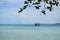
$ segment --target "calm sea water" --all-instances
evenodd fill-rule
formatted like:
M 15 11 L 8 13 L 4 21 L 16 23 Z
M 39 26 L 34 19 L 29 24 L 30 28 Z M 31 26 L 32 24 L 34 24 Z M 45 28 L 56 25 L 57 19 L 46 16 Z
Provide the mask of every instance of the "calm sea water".
M 24 25 L 26 26 L 22 25 L 12 25 L 8 26 L 10 25 L 7 25 L 3 26 L 5 25 L 0 25 L 0 29 L 4 29 L 2 28 L 9 29 L 32 29 L 37 28 L 35 29 L 40 28 L 60 28 L 60 25 L 46 25 L 36 26 L 30 25 L 31 26 Z
M 0 40 L 60 40 L 60 25 L 49 25 L 43 26 L 45 25 L 41 26 L 0 26 Z

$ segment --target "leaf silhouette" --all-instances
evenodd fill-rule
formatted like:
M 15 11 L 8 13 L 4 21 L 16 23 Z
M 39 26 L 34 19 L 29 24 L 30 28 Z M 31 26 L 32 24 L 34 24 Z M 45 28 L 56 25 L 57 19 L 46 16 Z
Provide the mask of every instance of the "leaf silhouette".
M 52 3 L 52 5 L 55 5 L 57 3 Z
M 18 10 L 18 13 L 22 12 L 24 10 L 22 9 L 21 8 L 19 12 Z
M 25 1 L 24 4 L 28 4 L 28 1 Z
M 46 14 L 44 10 L 42 11 L 41 12 L 45 15 Z
M 49 1 L 49 4 L 52 4 L 52 1 Z
M 32 0 L 27 0 L 31 3 L 32 3 Z
M 36 9 L 39 9 L 40 6 L 35 6 Z
M 27 9 L 25 8 L 29 5 L 26 5 L 22 8 L 25 9 Z
M 48 7 L 46 8 L 50 10 L 48 11 L 52 11 L 52 7 Z
M 59 2 L 56 2 L 56 6 L 58 6 Z

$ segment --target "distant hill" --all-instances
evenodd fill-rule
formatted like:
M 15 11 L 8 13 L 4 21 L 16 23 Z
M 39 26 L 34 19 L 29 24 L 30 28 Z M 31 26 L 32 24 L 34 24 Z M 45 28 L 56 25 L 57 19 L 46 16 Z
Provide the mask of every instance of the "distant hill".
M 60 23 L 55 23 L 59 25 L 60 25 Z

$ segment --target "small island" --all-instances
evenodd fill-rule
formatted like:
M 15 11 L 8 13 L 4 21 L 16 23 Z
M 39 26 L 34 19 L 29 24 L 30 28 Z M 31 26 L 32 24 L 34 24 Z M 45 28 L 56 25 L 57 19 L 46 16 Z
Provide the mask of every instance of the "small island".
M 33 24 L 36 26 L 40 26 L 40 24 L 38 23 Z
M 60 25 L 60 23 L 55 23 L 58 25 Z

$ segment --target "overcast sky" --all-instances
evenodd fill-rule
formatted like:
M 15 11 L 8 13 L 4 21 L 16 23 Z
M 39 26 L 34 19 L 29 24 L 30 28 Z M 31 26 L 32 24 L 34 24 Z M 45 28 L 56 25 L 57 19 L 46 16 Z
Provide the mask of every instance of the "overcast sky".
M 22 12 L 20 13 L 18 13 L 18 10 L 24 6 L 23 2 L 24 4 L 24 0 L 0 0 L 0 24 L 29 24 L 40 23 L 47 24 L 60 23 L 60 3 L 58 7 L 54 6 L 53 9 L 52 13 L 51 11 L 50 13 L 48 9 L 46 12 L 46 15 L 44 15 L 39 11 L 41 11 L 43 7 L 42 6 L 40 10 L 37 10 L 33 7 L 29 8 L 31 7 L 29 7 Z M 43 4 L 42 3 L 42 5 L 43 5 Z M 60 1 L 60 0 L 59 0 L 59 1 Z

